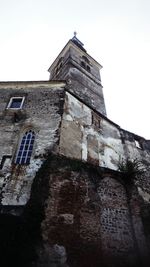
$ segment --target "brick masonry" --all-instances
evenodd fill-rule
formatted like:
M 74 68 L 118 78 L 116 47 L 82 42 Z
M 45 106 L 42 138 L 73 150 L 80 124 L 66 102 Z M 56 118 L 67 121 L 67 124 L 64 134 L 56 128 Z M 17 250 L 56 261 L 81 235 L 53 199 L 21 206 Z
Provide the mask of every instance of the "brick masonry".
M 1 231 L 0 250 L 5 262 L 11 258 L 11 265 L 30 267 L 148 267 L 145 263 L 150 262 L 148 255 L 150 251 L 150 178 L 149 172 L 150 154 L 150 141 L 124 130 L 106 117 L 106 113 L 103 92 L 99 70 L 102 66 L 86 53 L 79 41 L 70 40 L 50 68 L 51 78 L 56 80 L 25 82 L 0 82 L 0 89 L 0 215 Z M 29 165 L 19 165 L 14 163 L 14 159 L 23 135 L 28 130 L 34 130 L 36 138 Z M 119 162 L 123 159 L 124 161 L 138 159 L 146 169 L 144 175 L 128 186 L 122 178 L 127 178 L 118 171 Z M 11 97 L 24 97 L 25 101 L 22 108 L 18 110 L 7 108 Z M 6 253 L 5 243 L 10 244 Z
M 125 187 L 118 176 L 117 172 L 105 171 L 91 167 L 93 165 L 84 164 L 80 165 L 79 161 L 71 160 L 61 157 L 56 157 L 52 156 L 49 160 L 49 168 L 46 174 L 48 176 L 47 197 L 45 201 L 45 218 L 42 222 L 41 227 L 43 241 L 46 248 L 53 250 L 56 245 L 62 246 L 65 251 L 65 257 L 67 266 L 83 266 L 87 267 L 96 266 L 94 267 L 103 266 L 146 266 L 147 254 L 147 249 L 142 222 L 140 215 L 140 206 L 137 191 L 133 191 L 130 199 Z

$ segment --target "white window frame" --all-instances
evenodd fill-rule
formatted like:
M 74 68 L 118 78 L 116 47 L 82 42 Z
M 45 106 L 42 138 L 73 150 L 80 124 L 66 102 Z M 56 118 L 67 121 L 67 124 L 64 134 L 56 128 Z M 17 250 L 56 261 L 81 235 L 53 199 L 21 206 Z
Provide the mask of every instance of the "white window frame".
M 18 148 L 14 161 L 15 164 L 22 165 L 29 165 L 33 150 L 35 139 L 35 131 L 30 129 L 31 130 L 26 131 L 22 136 L 22 138 L 18 147 Z
M 25 99 L 25 97 L 17 96 L 18 97 L 13 96 L 15 97 L 11 97 L 8 104 L 7 109 L 16 109 L 14 110 L 18 109 L 22 109 L 23 104 Z M 19 108 L 15 108 L 11 107 L 12 103 L 14 99 L 21 99 L 21 101 L 22 99 L 21 104 Z

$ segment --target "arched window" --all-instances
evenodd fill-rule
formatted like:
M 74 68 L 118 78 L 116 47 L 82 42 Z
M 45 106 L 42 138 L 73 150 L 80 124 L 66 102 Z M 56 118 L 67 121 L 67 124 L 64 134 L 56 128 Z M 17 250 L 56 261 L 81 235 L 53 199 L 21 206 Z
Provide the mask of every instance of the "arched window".
M 27 130 L 22 138 L 20 145 L 15 158 L 15 164 L 21 164 L 19 165 L 28 164 L 30 163 L 31 153 L 32 155 L 33 146 L 35 138 L 35 132 L 31 130 L 28 131 Z
M 90 62 L 86 56 L 82 56 L 81 66 L 89 72 L 91 72 L 91 69 L 89 65 L 90 65 Z
M 86 66 L 84 62 L 82 60 L 81 62 L 81 66 L 84 68 L 86 68 Z
M 90 72 L 91 71 L 90 66 L 87 65 L 87 71 Z
M 86 63 L 90 64 L 90 63 L 89 59 L 85 56 L 82 56 L 82 58 Z

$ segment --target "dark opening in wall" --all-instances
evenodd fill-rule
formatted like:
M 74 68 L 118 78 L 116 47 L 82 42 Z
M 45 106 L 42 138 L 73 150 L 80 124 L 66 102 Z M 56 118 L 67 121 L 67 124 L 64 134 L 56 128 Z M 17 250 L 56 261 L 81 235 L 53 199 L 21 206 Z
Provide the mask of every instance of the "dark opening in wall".
M 82 60 L 81 62 L 81 66 L 84 68 L 86 68 L 86 66 L 84 62 Z
M 10 155 L 4 155 L 2 158 L 0 165 L 0 169 L 2 169 L 5 163 L 6 159 L 9 159 L 13 157 Z
M 98 129 L 100 129 L 101 125 L 100 121 L 100 117 L 96 114 L 93 112 L 92 115 L 92 122 L 91 122 L 94 127 Z
M 90 72 L 91 71 L 90 66 L 87 65 L 87 71 Z
M 59 73 L 61 66 L 62 68 L 63 62 L 63 57 L 61 57 L 58 61 L 58 62 L 54 70 L 54 75 L 57 75 Z
M 0 266 L 5 267 L 15 266 L 16 267 L 23 267 L 30 266 L 29 264 L 34 260 L 35 256 L 34 250 L 32 245 L 32 241 L 30 237 L 30 235 L 28 231 L 28 228 L 23 221 L 19 216 L 15 216 L 8 214 L 0 214 Z
M 82 56 L 81 66 L 89 72 L 91 72 L 91 69 L 89 65 L 90 65 L 90 61 L 89 60 L 86 56 Z
M 90 63 L 89 59 L 85 56 L 82 56 L 82 58 L 86 63 L 90 64 Z

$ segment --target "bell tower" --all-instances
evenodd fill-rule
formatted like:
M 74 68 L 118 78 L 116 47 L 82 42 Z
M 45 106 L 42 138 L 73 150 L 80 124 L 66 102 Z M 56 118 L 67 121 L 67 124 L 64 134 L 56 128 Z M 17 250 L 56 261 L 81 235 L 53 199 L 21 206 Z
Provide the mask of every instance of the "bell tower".
M 76 33 L 75 31 L 73 38 L 69 40 L 66 45 L 52 64 L 48 70 L 50 73 L 50 80 L 69 80 L 70 82 L 69 89 L 72 93 L 78 97 L 88 105 L 101 113 L 106 116 L 106 111 L 103 93 L 103 88 L 101 82 L 100 71 L 102 67 L 98 62 L 89 55 L 85 49 L 83 43 L 76 37 Z

